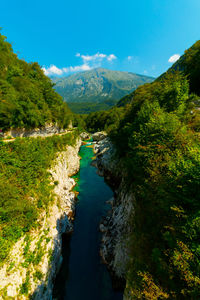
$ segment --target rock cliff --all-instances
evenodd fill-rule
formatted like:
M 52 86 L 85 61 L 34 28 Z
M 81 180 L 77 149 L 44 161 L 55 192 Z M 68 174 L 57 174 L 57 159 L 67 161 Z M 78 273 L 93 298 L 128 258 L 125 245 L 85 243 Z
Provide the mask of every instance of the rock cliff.
M 114 276 L 114 284 L 118 287 L 124 288 L 127 269 L 129 258 L 129 247 L 130 243 L 129 238 L 131 231 L 131 219 L 134 213 L 134 195 L 129 190 L 126 184 L 125 178 L 125 174 L 123 174 L 123 167 L 121 162 L 117 158 L 115 149 L 109 138 L 106 137 L 94 145 L 94 150 L 96 154 L 96 160 L 92 163 L 97 166 L 99 174 L 104 177 L 107 182 L 114 189 L 114 197 L 109 202 L 112 208 L 108 215 L 103 219 L 100 225 L 100 230 L 102 233 L 102 243 L 100 252 L 104 262 L 106 263 Z
M 43 213 L 38 220 L 38 227 L 19 240 L 11 250 L 9 258 L 0 270 L 0 299 L 28 299 L 31 297 L 34 299 L 52 299 L 53 281 L 57 273 L 62 262 L 61 248 L 62 244 L 62 233 L 72 230 L 72 222 L 74 213 L 75 199 L 75 195 L 72 189 L 75 184 L 74 179 L 69 177 L 79 171 L 79 159 L 78 152 L 82 141 L 78 140 L 75 147 L 67 146 L 66 151 L 59 153 L 50 171 L 52 179 L 51 181 L 54 188 L 53 192 L 55 196 L 54 201 Z
M 4 139 L 5 138 L 9 137 L 13 138 L 18 137 L 42 137 L 51 136 L 55 134 L 65 133 L 66 131 L 58 126 L 58 125 L 50 123 L 51 124 L 46 124 L 44 127 L 31 129 L 19 128 L 15 128 L 11 129 L 3 134 Z M 71 125 L 69 125 L 70 130 L 71 129 Z

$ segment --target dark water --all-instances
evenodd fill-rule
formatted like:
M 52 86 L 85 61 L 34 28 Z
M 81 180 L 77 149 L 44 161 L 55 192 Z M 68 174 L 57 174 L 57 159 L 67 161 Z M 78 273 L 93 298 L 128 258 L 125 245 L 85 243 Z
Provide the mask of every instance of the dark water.
M 64 259 L 62 267 L 56 279 L 54 291 L 54 299 L 63 300 L 120 300 L 123 298 L 122 294 L 113 290 L 112 287 L 110 276 L 105 266 L 101 263 L 101 259 L 99 255 L 99 247 L 101 235 L 99 231 L 99 224 L 102 217 L 110 207 L 104 202 L 112 198 L 112 191 L 105 183 L 102 177 L 99 177 L 96 173 L 96 169 L 90 165 L 93 154 L 93 149 L 82 145 L 80 153 L 81 157 L 82 157 L 80 171 L 78 175 L 78 184 L 76 188 L 80 193 L 76 208 L 76 216 L 74 224 L 74 231 L 71 236 L 67 235 L 63 237 L 63 257 Z

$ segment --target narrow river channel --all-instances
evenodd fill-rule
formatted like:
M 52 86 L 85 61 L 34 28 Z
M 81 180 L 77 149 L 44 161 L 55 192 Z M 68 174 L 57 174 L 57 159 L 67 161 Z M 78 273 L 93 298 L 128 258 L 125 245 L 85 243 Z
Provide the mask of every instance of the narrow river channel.
M 56 279 L 54 291 L 54 299 L 61 300 L 121 300 L 123 297 L 122 293 L 113 290 L 110 276 L 105 265 L 102 264 L 99 254 L 100 241 L 101 235 L 99 231 L 99 224 L 102 217 L 110 207 L 106 203 L 113 195 L 112 191 L 106 184 L 103 178 L 97 175 L 95 167 L 91 166 L 91 160 L 93 155 L 93 149 L 84 145 L 80 149 L 81 162 L 80 171 L 77 175 L 78 183 L 76 189 L 79 193 L 78 201 L 76 207 L 76 215 L 74 223 L 74 230 L 72 236 L 66 235 L 63 238 L 63 263 L 60 271 Z

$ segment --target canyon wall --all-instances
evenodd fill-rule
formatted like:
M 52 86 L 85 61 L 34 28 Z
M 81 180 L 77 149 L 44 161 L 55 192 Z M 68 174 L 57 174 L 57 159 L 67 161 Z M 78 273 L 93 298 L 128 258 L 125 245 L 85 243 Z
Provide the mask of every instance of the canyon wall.
M 105 138 L 95 143 L 94 150 L 96 154 L 96 158 L 93 163 L 98 169 L 99 175 L 104 176 L 105 180 L 112 188 L 114 192 L 114 197 L 109 202 L 112 208 L 106 217 L 102 221 L 100 225 L 100 229 L 102 233 L 102 243 L 100 252 L 104 262 L 107 264 L 114 278 L 116 282 L 116 287 L 125 287 L 126 274 L 128 269 L 129 260 L 130 238 L 132 227 L 132 220 L 134 213 L 134 196 L 127 186 L 126 183 L 126 175 L 123 170 L 123 165 L 117 158 L 115 149 L 108 137 L 104 136 Z
M 15 128 L 11 129 L 8 131 L 3 133 L 3 137 L 6 138 L 11 137 L 9 138 L 24 137 L 42 137 L 51 136 L 57 134 L 65 133 L 66 131 L 66 130 L 61 128 L 56 124 L 49 123 L 51 124 L 46 124 L 44 127 L 31 129 L 19 128 Z M 71 129 L 72 128 L 71 123 L 70 124 L 67 129 Z
M 70 177 L 79 171 L 79 158 L 78 154 L 81 143 L 80 138 L 74 147 L 68 145 L 65 151 L 59 153 L 50 170 L 51 176 L 51 183 L 53 187 L 54 200 L 47 209 L 43 211 L 38 220 L 38 226 L 19 240 L 10 251 L 9 257 L 0 269 L 0 299 L 28 299 L 32 296 L 32 299 L 52 299 L 53 282 L 62 262 L 61 248 L 62 246 L 62 234 L 67 231 L 73 231 L 72 222 L 74 214 L 75 202 L 76 195 L 72 190 L 75 184 L 74 179 Z

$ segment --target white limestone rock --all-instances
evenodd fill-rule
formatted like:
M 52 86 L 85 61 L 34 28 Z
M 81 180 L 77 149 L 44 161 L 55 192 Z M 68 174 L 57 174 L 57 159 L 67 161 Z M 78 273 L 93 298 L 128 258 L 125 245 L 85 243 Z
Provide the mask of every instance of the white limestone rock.
M 85 140 L 90 139 L 90 134 L 86 132 L 82 132 L 80 135 L 81 139 Z
M 37 229 L 33 229 L 29 234 L 29 252 L 38 254 L 41 249 L 42 253 L 41 261 L 37 264 L 27 264 L 26 257 L 24 253 L 24 250 L 27 244 L 26 237 L 22 237 L 12 248 L 9 257 L 0 270 L 0 299 L 4 299 L 2 294 L 5 294 L 7 298 L 12 297 L 15 299 L 29 299 L 31 295 L 35 300 L 52 300 L 53 281 L 61 265 L 62 261 L 61 249 L 62 247 L 62 234 L 67 231 L 71 231 L 73 227 L 72 222 L 75 204 L 75 195 L 71 190 L 75 184 L 75 180 L 69 177 L 79 171 L 79 158 L 78 154 L 81 143 L 81 140 L 78 140 L 76 146 L 67 146 L 65 151 L 59 153 L 50 171 L 52 178 L 52 185 L 54 185 L 54 192 L 56 196 L 54 203 L 49 207 L 47 211 L 42 211 L 38 220 L 39 225 Z M 29 290 L 27 295 L 20 293 L 21 285 L 26 281 L 27 275 L 29 278 Z M 42 277 L 39 280 L 35 275 L 36 271 L 40 273 Z
M 106 138 L 107 137 L 107 133 L 103 131 L 99 132 L 97 132 L 92 135 L 93 142 L 94 141 L 100 141 Z
M 99 174 L 105 177 L 110 185 L 115 189 L 114 197 L 110 202 L 112 209 L 108 214 L 105 220 L 100 224 L 100 229 L 103 233 L 100 253 L 104 262 L 108 264 L 109 268 L 120 278 L 125 278 L 127 267 L 129 260 L 129 239 L 131 231 L 131 219 L 134 214 L 134 195 L 128 190 L 124 180 L 123 167 L 117 158 L 115 149 L 109 138 L 105 138 L 94 145 L 94 151 L 96 154 L 96 158 L 95 165 L 97 166 Z

